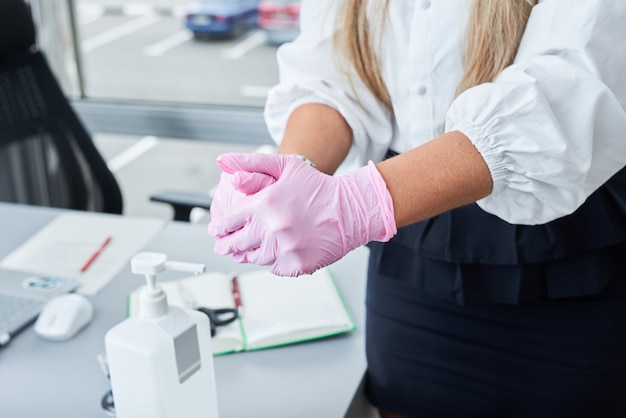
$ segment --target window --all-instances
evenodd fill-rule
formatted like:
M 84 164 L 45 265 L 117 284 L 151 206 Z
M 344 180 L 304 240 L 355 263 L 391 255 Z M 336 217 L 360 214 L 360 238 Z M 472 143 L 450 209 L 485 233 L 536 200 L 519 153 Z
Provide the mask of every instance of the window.
M 216 135 L 203 136 L 202 132 L 213 132 L 222 137 L 229 130 L 234 141 L 265 143 L 269 141 L 262 119 L 262 110 L 268 90 L 278 79 L 275 55 L 278 43 L 269 41 L 267 31 L 258 26 L 259 0 L 143 0 L 139 3 L 129 3 L 124 0 L 30 0 L 38 22 L 40 43 L 68 94 L 76 99 L 77 109 L 94 129 L 104 131 L 152 134 L 214 140 Z M 234 121 L 240 121 L 239 126 L 229 127 L 224 125 Z M 249 136 L 255 130 L 256 137 Z
M 218 181 L 219 171 L 213 162 L 217 154 L 227 151 L 249 152 L 271 142 L 262 117 L 262 111 L 268 89 L 278 81 L 275 55 L 278 44 L 269 42 L 267 32 L 258 26 L 258 0 L 141 0 L 131 3 L 123 0 L 26 0 L 31 4 L 38 31 L 38 42 L 58 78 L 122 186 L 126 214 L 169 216 L 165 207 L 149 202 L 148 195 L 166 189 L 207 193 Z
M 269 87 L 277 82 L 276 47 L 266 43 L 263 33 L 257 28 L 258 0 L 201 0 L 191 3 L 182 3 L 178 0 L 171 0 L 169 5 L 157 7 L 100 7 L 86 1 L 76 0 L 80 43 L 82 51 L 86 95 L 91 98 L 142 100 L 206 104 L 262 107 Z

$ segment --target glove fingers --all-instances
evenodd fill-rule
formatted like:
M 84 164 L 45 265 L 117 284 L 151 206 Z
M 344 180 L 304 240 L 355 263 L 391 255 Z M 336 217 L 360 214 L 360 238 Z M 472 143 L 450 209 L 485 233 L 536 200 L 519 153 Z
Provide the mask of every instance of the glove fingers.
M 230 230 L 221 224 L 214 220 L 216 218 L 214 217 L 209 223 L 207 227 L 207 231 L 209 235 L 219 238 L 223 237 L 233 232 L 234 232 L 234 230 Z
M 244 253 L 257 248 L 261 245 L 261 234 L 256 233 L 256 229 L 249 225 L 228 235 L 218 237 L 215 242 L 214 248 L 214 252 L 219 255 L 223 255 L 239 253 Z
M 265 174 L 271 176 L 275 179 L 280 178 L 283 170 L 283 160 L 284 156 L 279 155 L 256 153 L 226 153 L 218 156 L 216 162 L 219 168 L 228 173 L 233 174 L 238 171 L 255 172 Z
M 244 194 L 249 195 L 256 193 L 275 182 L 275 178 L 269 175 L 255 172 L 237 171 L 232 175 L 232 184 L 235 189 Z
M 297 277 L 306 274 L 311 274 L 319 268 L 304 264 L 298 256 L 294 257 L 293 254 L 285 254 L 270 267 L 274 275 L 286 277 Z
M 223 237 L 241 229 L 248 224 L 255 216 L 255 204 L 244 202 L 249 199 L 254 199 L 254 195 L 249 197 L 240 194 L 241 198 L 227 206 L 228 211 L 220 213 L 216 217 L 212 217 L 207 228 L 208 233 L 216 237 Z M 239 193 L 237 190 L 232 191 Z
M 243 258 L 246 263 L 250 263 L 262 266 L 267 266 L 271 265 L 275 262 L 277 258 L 277 254 L 274 249 L 275 247 L 271 245 L 270 246 L 268 242 L 264 242 L 261 246 L 246 252 Z
M 247 253 L 245 252 L 236 252 L 231 255 L 233 261 L 237 262 L 238 263 L 248 263 L 246 256 Z

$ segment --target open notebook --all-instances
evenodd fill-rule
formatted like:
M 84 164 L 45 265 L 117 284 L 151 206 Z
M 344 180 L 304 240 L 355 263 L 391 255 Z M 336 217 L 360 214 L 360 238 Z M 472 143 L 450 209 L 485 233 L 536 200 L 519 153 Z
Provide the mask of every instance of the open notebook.
M 165 220 L 156 218 L 121 216 L 102 213 L 69 211 L 60 214 L 0 261 L 0 267 L 7 269 L 42 275 L 51 275 L 76 279 L 79 283 L 76 292 L 91 295 L 95 294 L 114 278 L 128 263 L 131 257 L 142 249 L 165 226 Z
M 334 282 L 329 269 L 324 268 L 311 275 L 294 278 L 277 277 L 266 270 L 259 270 L 243 273 L 238 276 L 241 299 L 244 310 L 241 318 L 229 325 L 218 327 L 217 333 L 212 340 L 213 354 L 222 354 L 234 352 L 262 349 L 327 337 L 355 330 L 355 325 Z M 160 282 L 160 286 L 166 291 L 170 305 L 186 307 L 231 308 L 235 306 L 230 275 L 219 272 L 211 272 L 179 280 Z M 143 286 L 131 293 L 128 301 L 129 315 L 137 314 L 139 307 L 139 296 Z

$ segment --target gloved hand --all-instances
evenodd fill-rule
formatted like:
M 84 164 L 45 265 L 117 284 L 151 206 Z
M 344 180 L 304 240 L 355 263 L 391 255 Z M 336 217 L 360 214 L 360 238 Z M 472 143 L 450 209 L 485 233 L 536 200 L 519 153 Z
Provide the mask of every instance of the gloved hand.
M 222 171 L 219 182 L 212 195 L 212 200 L 210 208 L 211 219 L 220 218 L 225 214 L 230 212 L 233 207 L 237 206 L 242 197 L 246 194 L 253 194 L 276 181 L 273 177 L 260 173 L 238 172 L 236 176 Z M 245 190 L 245 194 L 238 189 Z
M 210 234 L 216 236 L 215 253 L 222 255 L 232 254 L 235 261 L 268 266 L 274 274 L 282 276 L 295 276 L 311 273 L 338 260 L 350 251 L 370 241 L 388 241 L 396 232 L 392 200 L 382 177 L 372 162 L 349 174 L 337 177 L 330 176 L 320 172 L 298 158 L 290 155 L 242 154 L 229 153 L 218 157 L 218 165 L 225 172 L 233 175 L 233 182 L 244 196 L 228 212 L 212 218 L 208 228 Z M 261 173 L 273 177 L 276 182 L 250 194 L 251 188 L 236 179 L 246 173 Z

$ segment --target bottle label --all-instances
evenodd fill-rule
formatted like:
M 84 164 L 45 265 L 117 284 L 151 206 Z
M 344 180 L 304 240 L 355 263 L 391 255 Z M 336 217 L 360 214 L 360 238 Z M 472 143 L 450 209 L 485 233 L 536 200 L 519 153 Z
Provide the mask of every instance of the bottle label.
M 201 363 L 200 352 L 197 328 L 195 324 L 191 324 L 191 326 L 181 333 L 174 337 L 174 347 L 178 372 L 179 381 L 181 384 L 201 368 Z

